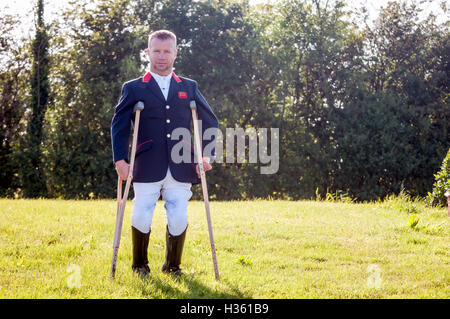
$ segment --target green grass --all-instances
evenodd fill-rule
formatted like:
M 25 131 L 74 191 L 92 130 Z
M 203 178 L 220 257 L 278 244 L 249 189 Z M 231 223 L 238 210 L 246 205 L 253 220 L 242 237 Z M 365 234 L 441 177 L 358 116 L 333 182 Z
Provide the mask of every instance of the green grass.
M 320 201 L 273 201 L 211 202 L 212 219 L 221 281 L 215 281 L 203 202 L 194 200 L 188 207 L 189 225 L 182 266 L 187 276 L 177 280 L 160 272 L 165 250 L 165 214 L 162 202 L 158 202 L 154 216 L 149 248 L 151 275 L 149 279 L 141 280 L 131 272 L 131 240 L 130 217 L 133 203 L 129 201 L 126 210 L 115 281 L 109 278 L 116 203 L 111 200 L 87 201 L 39 200 L 0 200 L 0 298 L 450 298 L 449 218 L 445 209 L 429 209 L 420 203 L 392 197 L 385 202 L 361 204 Z M 417 222 L 414 226 L 409 222 L 412 215 Z

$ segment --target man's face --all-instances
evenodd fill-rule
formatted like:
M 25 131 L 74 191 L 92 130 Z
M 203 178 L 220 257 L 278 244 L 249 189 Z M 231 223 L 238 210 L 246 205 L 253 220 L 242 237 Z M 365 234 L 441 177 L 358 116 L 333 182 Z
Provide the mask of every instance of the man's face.
M 157 38 L 153 38 L 150 43 L 149 49 L 147 51 L 149 55 L 151 66 L 150 68 L 152 72 L 154 72 L 160 75 L 167 75 L 171 73 L 176 56 L 177 52 L 175 45 L 175 41 L 171 39 L 167 39 L 163 40 Z

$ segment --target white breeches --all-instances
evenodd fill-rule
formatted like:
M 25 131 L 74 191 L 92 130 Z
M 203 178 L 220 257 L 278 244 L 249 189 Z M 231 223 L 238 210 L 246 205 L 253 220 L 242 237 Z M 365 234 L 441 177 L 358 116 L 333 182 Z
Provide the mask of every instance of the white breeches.
M 133 187 L 135 196 L 133 200 L 134 205 L 131 217 L 131 225 L 143 233 L 148 233 L 151 228 L 153 213 L 158 199 L 162 194 L 162 200 L 164 200 L 169 233 L 174 236 L 177 236 L 184 232 L 188 224 L 187 212 L 188 200 L 192 197 L 191 187 L 192 183 L 182 183 L 175 180 L 168 169 L 166 177 L 162 180 L 158 182 L 148 183 L 133 183 Z

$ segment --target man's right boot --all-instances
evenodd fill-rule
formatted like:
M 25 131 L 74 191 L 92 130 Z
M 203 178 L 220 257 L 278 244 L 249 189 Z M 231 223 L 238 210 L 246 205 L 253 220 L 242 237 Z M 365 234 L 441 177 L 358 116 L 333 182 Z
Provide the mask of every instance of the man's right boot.
M 147 233 L 143 233 L 138 230 L 132 226 L 132 252 L 133 254 L 132 271 L 142 276 L 148 276 L 150 273 L 150 269 L 148 265 L 148 260 L 147 253 L 149 241 L 149 238 L 151 230 Z
M 182 234 L 175 236 L 169 233 L 168 225 L 166 231 L 166 258 L 165 262 L 162 267 L 162 271 L 166 273 L 171 274 L 178 276 L 184 275 L 184 274 L 180 267 L 183 248 L 185 240 L 187 227 Z

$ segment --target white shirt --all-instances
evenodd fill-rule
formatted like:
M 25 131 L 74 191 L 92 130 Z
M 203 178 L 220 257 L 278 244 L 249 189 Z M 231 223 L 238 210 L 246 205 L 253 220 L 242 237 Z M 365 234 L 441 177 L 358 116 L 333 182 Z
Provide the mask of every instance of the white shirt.
M 166 76 L 163 76 L 150 71 L 151 75 L 153 76 L 160 88 L 162 93 L 163 93 L 165 99 L 167 100 L 168 95 L 170 86 L 171 79 L 172 77 L 172 73 Z

